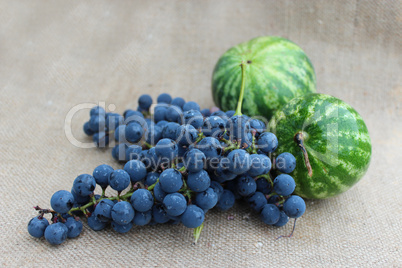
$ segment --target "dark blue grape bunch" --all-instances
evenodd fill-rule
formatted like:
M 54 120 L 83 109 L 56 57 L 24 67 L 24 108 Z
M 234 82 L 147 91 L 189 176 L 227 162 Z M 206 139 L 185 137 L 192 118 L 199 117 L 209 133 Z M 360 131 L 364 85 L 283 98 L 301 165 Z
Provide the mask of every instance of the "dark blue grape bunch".
M 189 228 L 194 228 L 195 240 L 199 238 L 207 212 L 216 208 L 222 211 L 230 210 L 240 198 L 245 200 L 265 224 L 276 226 L 283 226 L 292 218 L 296 219 L 304 214 L 306 207 L 303 199 L 293 193 L 296 188 L 295 182 L 291 175 L 296 166 L 296 158 L 290 153 L 275 154 L 279 142 L 274 133 L 266 131 L 266 123 L 259 118 L 251 118 L 233 110 L 224 112 L 216 108 L 201 110 L 199 105 L 192 101 L 187 102 L 181 98 L 173 98 L 164 92 L 157 97 L 157 104 L 153 105 L 152 97 L 146 94 L 139 97 L 137 109 L 128 109 L 121 115 L 114 113 L 106 113 L 104 109 L 98 106 L 91 109 L 89 121 L 84 124 L 84 132 L 93 138 L 98 147 L 104 147 L 110 142 L 116 142 L 111 151 L 112 156 L 121 167 L 116 169 L 109 165 L 103 164 L 96 167 L 91 174 L 81 174 L 74 180 L 71 191 L 57 191 L 50 200 L 52 210 L 35 207 L 40 214 L 29 221 L 28 232 L 34 237 L 43 237 L 52 244 L 61 244 L 68 238 L 78 237 L 84 226 L 79 217 L 85 215 L 88 226 L 94 231 L 101 231 L 109 226 L 118 233 L 126 233 L 135 226 L 162 224 L 182 224 Z M 115 194 L 111 196 L 106 195 L 107 188 L 111 189 Z M 97 184 L 101 192 L 96 194 Z

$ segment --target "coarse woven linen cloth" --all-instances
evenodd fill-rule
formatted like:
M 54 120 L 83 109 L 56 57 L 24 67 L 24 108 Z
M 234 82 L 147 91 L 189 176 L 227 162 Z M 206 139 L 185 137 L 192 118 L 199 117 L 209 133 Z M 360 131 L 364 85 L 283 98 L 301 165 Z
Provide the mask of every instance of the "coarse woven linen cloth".
M 0 131 L 1 135 L 0 226 L 0 266 L 51 266 L 121 267 L 125 266 L 232 267 L 304 266 L 309 267 L 402 267 L 402 199 L 401 195 L 402 137 L 402 35 L 402 1 L 93 1 L 5 1 L 0 1 Z M 198 243 L 193 246 L 192 231 L 180 225 L 163 225 L 136 228 L 121 236 L 110 229 L 98 232 L 91 231 L 86 224 L 80 237 L 52 247 L 43 239 L 34 239 L 27 233 L 27 222 L 36 215 L 33 205 L 49 207 L 50 196 L 57 190 L 70 189 L 77 174 L 91 173 L 98 164 L 107 163 L 116 168 L 121 166 L 111 158 L 110 149 L 82 148 L 76 140 L 86 144 L 92 141 L 82 133 L 82 125 L 88 118 L 88 104 L 104 102 L 109 109 L 121 113 L 128 108 L 137 108 L 137 98 L 145 92 L 156 98 L 162 91 L 197 102 L 204 108 L 212 108 L 211 75 L 216 60 L 230 47 L 260 35 L 276 35 L 288 38 L 303 48 L 315 66 L 318 91 L 336 96 L 353 106 L 364 118 L 371 134 L 373 149 L 371 167 L 363 179 L 348 192 L 327 200 L 308 200 L 306 213 L 297 223 L 294 237 L 275 240 L 278 236 L 291 233 L 292 224 L 279 228 L 268 227 L 243 203 L 226 212 L 212 211 L 207 214 L 204 229 Z

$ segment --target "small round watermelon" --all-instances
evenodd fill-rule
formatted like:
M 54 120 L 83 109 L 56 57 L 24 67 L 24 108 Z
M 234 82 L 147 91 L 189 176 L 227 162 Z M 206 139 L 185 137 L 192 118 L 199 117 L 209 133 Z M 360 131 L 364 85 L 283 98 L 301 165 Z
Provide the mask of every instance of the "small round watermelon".
M 279 144 L 277 153 L 290 152 L 296 157 L 296 168 L 291 175 L 295 178 L 296 184 L 295 193 L 305 198 L 322 199 L 334 196 L 346 191 L 361 179 L 369 167 L 372 147 L 368 130 L 362 118 L 351 106 L 336 98 L 325 94 L 309 94 L 292 100 L 274 115 L 269 125 L 270 131 L 276 134 Z
M 238 45 L 230 49 L 221 56 L 216 65 L 213 72 L 212 83 L 212 88 L 213 98 L 216 105 L 223 110 L 235 110 L 239 97 L 241 85 L 242 75 L 240 64 L 244 63 L 246 70 L 246 86 L 243 103 L 243 112 L 250 116 L 260 115 L 270 119 L 275 111 L 276 111 L 293 98 L 309 93 L 315 92 L 315 74 L 313 66 L 309 59 L 301 48 L 289 40 L 280 37 L 266 36 L 262 36 Z

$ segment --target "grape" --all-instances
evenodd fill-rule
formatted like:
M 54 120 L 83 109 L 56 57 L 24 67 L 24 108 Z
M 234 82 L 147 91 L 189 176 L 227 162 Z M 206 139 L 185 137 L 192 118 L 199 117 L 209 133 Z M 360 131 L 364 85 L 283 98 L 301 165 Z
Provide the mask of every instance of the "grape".
M 274 179 L 273 183 L 273 188 L 276 193 L 280 195 L 287 196 L 293 193 L 294 190 L 296 185 L 294 179 L 290 176 L 286 174 L 281 174 Z
M 154 121 L 151 120 L 153 119 L 147 118 L 145 120 L 145 125 L 143 125 L 143 126 L 145 130 L 151 128 L 152 128 L 156 125 Z
M 196 194 L 196 199 L 195 199 L 197 206 L 198 206 L 203 209 L 207 209 L 207 210 L 212 208 L 216 205 L 218 201 L 218 197 L 214 190 L 212 188 L 208 188 L 206 191 L 202 192 Z
M 189 172 L 197 172 L 201 171 L 204 167 L 204 164 L 206 160 L 206 158 L 205 154 L 201 151 L 197 149 L 191 149 L 185 154 L 184 161 L 184 165 Z
M 224 111 L 219 110 L 214 112 L 210 115 L 213 116 L 218 116 L 225 120 L 226 121 L 227 121 L 229 117 L 228 117 Z
M 237 180 L 230 180 L 232 181 L 228 181 L 225 186 L 226 189 L 230 190 L 233 194 L 236 200 L 239 199 L 240 199 L 243 197 L 238 193 L 237 188 Z
M 167 193 L 162 190 L 159 182 L 157 182 L 154 187 L 153 191 L 154 195 L 156 201 L 161 202 L 162 202 L 165 197 Z
M 180 170 L 183 166 L 184 168 L 184 164 L 181 162 L 176 165 L 176 169 Z M 179 148 L 180 148 L 180 147 L 179 146 Z
M 276 136 L 273 133 L 269 132 L 264 132 L 258 137 L 258 141 L 257 142 L 259 150 L 260 150 L 265 153 L 271 153 L 275 151 L 278 145 L 278 141 Z
M 142 113 L 135 111 L 131 111 L 133 112 L 129 112 L 126 114 L 125 123 L 127 125 L 128 125 L 132 123 L 136 123 L 140 125 L 145 128 L 146 128 L 147 125 L 146 120 L 142 114 Z
M 90 201 L 90 197 L 89 195 L 87 196 L 82 196 L 76 193 L 73 187 L 72 186 L 71 193 L 72 194 L 74 199 L 74 203 L 85 204 L 89 202 Z M 73 206 L 74 208 L 74 205 Z
M 137 211 L 141 212 L 145 212 L 151 209 L 154 203 L 154 199 L 151 192 L 145 189 L 137 189 L 132 195 L 130 201 L 132 207 Z
M 225 182 L 226 180 L 219 175 L 218 175 L 216 171 L 212 171 L 214 172 L 210 172 L 209 174 L 211 181 L 214 181 L 220 183 L 220 184 Z
M 90 217 L 88 217 L 87 223 L 90 228 L 95 231 L 99 231 L 103 229 L 107 226 L 107 223 L 105 222 L 100 221 L 93 213 Z
M 182 177 L 181 173 L 177 170 L 172 168 L 170 168 L 163 171 L 160 176 L 159 179 L 160 186 L 163 191 L 167 193 L 172 193 L 176 192 L 182 188 L 183 184 Z
M 147 94 L 144 94 L 140 96 L 138 100 L 138 104 L 140 108 L 147 111 L 148 109 L 149 111 L 150 105 L 151 107 L 153 101 L 152 100 L 151 96 Z
M 95 168 L 93 172 L 93 176 L 97 184 L 104 188 L 108 186 L 108 179 L 110 175 L 114 170 L 111 166 L 104 164 Z
M 211 113 L 209 109 L 203 109 L 202 108 L 201 113 L 204 117 L 208 117 L 212 114 Z
M 267 204 L 263 206 L 263 207 L 260 215 L 263 222 L 269 225 L 271 225 L 275 224 L 279 221 L 280 215 L 280 211 L 277 206 L 276 206 L 272 204 Z
M 251 208 L 258 212 L 260 212 L 262 209 L 267 203 L 267 199 L 266 199 L 264 194 L 260 192 L 255 192 L 253 195 L 248 198 L 247 197 L 247 202 L 248 202 Z
M 271 167 L 271 160 L 266 155 L 258 154 L 253 154 L 251 155 L 250 156 L 250 164 L 251 162 L 250 168 L 247 174 L 253 177 L 256 177 L 260 175 L 266 174 L 270 171 Z
M 171 105 L 174 105 L 181 108 L 182 109 L 185 103 L 186 103 L 184 99 L 180 97 L 177 97 L 173 99 L 171 103 Z
M 260 134 L 264 132 L 266 128 L 266 127 L 265 123 L 257 119 L 253 119 L 251 120 L 250 121 L 250 128 L 255 130 L 257 134 Z
M 170 193 L 172 194 L 167 194 L 163 200 L 163 205 L 167 214 L 171 216 L 177 216 L 181 215 L 185 211 L 187 206 L 187 202 L 185 198 L 182 194 L 176 193 Z
M 203 115 L 197 110 L 188 110 L 183 113 L 183 119 L 186 125 L 187 124 L 191 125 L 195 128 L 198 129 L 202 127 L 203 125 Z
M 172 216 L 168 214 L 169 220 L 169 222 L 167 223 L 174 225 L 176 225 L 180 223 L 181 222 L 180 217 L 181 219 L 181 215 L 177 216 Z
M 127 161 L 127 155 L 128 145 L 125 143 L 121 143 L 117 145 L 112 149 L 112 156 L 115 160 L 124 162 Z
M 166 116 L 167 121 L 174 122 L 181 122 L 181 121 L 183 117 L 183 112 L 181 108 L 171 105 L 173 106 L 168 107 L 166 113 L 165 118 Z
M 38 238 L 40 238 L 44 236 L 45 229 L 49 226 L 49 223 L 47 219 L 39 216 L 31 219 L 28 224 L 28 231 L 31 236 Z
M 162 133 L 162 137 L 165 138 L 172 139 L 170 140 L 175 140 L 177 136 L 176 135 L 177 130 L 180 126 L 181 125 L 175 122 L 168 122 L 163 128 Z
M 68 229 L 67 233 L 67 237 L 70 238 L 74 238 L 79 236 L 82 231 L 83 227 L 82 221 L 81 220 L 77 220 L 73 217 L 68 217 L 65 223 L 65 225 Z
M 135 122 L 128 124 L 125 129 L 125 136 L 126 140 L 132 143 L 136 143 L 140 141 L 144 133 L 143 127 L 139 124 Z
M 206 118 L 203 124 L 203 128 L 202 129 L 205 136 L 210 136 L 217 137 L 221 135 L 222 135 L 225 130 L 225 121 L 221 118 L 217 116 L 211 116 Z
M 230 172 L 231 172 L 238 175 L 242 174 L 248 171 L 249 170 L 251 165 L 250 160 L 250 155 L 245 150 L 239 149 L 235 149 L 229 153 L 227 157 L 229 160 L 228 168 Z
M 57 222 L 59 223 L 54 223 L 46 227 L 44 234 L 45 238 L 50 244 L 54 245 L 58 245 L 63 243 L 67 238 L 68 229 L 67 228 L 63 223 Z
M 221 210 L 225 211 L 231 208 L 235 203 L 235 197 L 232 191 L 225 189 L 224 189 L 220 198 L 219 199 L 217 205 L 215 206 Z
M 152 210 L 151 210 L 144 212 L 140 212 L 136 211 L 135 214 L 133 221 L 134 224 L 137 225 L 142 226 L 146 225 L 151 221 L 152 217 Z
M 235 139 L 243 139 L 250 130 L 250 124 L 247 117 L 246 116 L 238 115 L 237 115 L 230 117 L 226 124 L 226 128 L 229 134 L 229 136 L 234 138 Z
M 144 163 L 138 160 L 129 160 L 124 166 L 124 171 L 128 173 L 130 179 L 133 184 L 142 180 L 146 177 L 147 173 L 146 167 Z
M 236 188 L 238 192 L 241 196 L 245 197 L 253 195 L 256 191 L 257 186 L 255 181 L 252 177 L 248 176 L 242 176 L 237 179 Z
M 219 198 L 220 198 L 222 194 L 224 189 L 223 188 L 219 183 L 215 181 L 211 181 L 210 186 L 215 192 L 217 195 L 219 200 Z
M 290 173 L 295 169 L 296 165 L 296 160 L 294 156 L 290 153 L 285 152 L 285 153 L 280 154 L 276 159 L 276 168 L 281 172 L 286 173 Z
M 99 132 L 94 134 L 92 138 L 93 138 L 93 142 L 95 143 L 97 147 L 102 148 L 109 144 L 109 135 L 104 132 L 105 131 L 101 131 Z
M 169 221 L 169 218 L 166 212 L 161 204 L 155 204 L 152 208 L 152 214 L 153 220 L 157 223 L 165 223 Z
M 126 233 L 130 231 L 133 226 L 133 223 L 131 222 L 128 223 L 123 225 L 117 223 L 113 221 L 112 221 L 111 225 L 114 230 L 119 233 Z
M 92 131 L 96 133 L 104 130 L 106 125 L 106 121 L 104 115 L 94 115 L 93 117 L 92 115 L 89 121 L 89 127 Z
M 106 118 L 106 127 L 109 131 L 111 130 L 115 130 L 119 125 L 123 124 L 124 120 L 124 119 L 120 114 L 114 113 L 110 113 Z
M 183 106 L 183 111 L 187 111 L 192 110 L 200 111 L 200 107 L 196 102 L 190 101 L 188 102 L 186 102 Z
M 130 117 L 131 116 L 138 116 L 143 117 L 143 114 L 141 112 L 132 110 L 133 109 L 128 109 L 124 111 L 123 115 L 124 119 L 126 119 Z M 125 123 L 127 123 L 126 121 Z
M 279 202 L 280 198 L 280 196 L 278 195 L 272 195 L 274 196 L 270 196 L 267 201 L 268 204 L 277 204 Z
M 274 224 L 274 226 L 280 227 L 286 225 L 289 220 L 289 218 L 284 211 L 280 211 L 280 217 L 277 223 Z
M 89 122 L 86 122 L 83 126 L 84 133 L 89 136 L 95 135 L 94 134 L 95 132 L 91 130 L 90 125 L 89 127 Z
M 118 224 L 123 225 L 130 223 L 133 219 L 135 215 L 135 212 L 132 206 L 129 202 L 125 201 L 120 201 L 115 204 L 112 208 L 111 213 L 111 217 L 114 222 Z
M 235 111 L 233 110 L 228 110 L 230 111 L 226 111 L 225 113 L 228 118 L 233 117 L 235 113 Z
M 195 205 L 188 205 L 184 213 L 182 214 L 180 219 L 184 226 L 188 228 L 195 228 L 199 226 L 203 223 L 204 219 L 204 211 L 199 207 Z
M 148 129 L 145 133 L 145 140 L 148 144 L 155 145 L 162 137 L 162 128 L 156 125 L 150 129 Z
M 271 185 L 266 178 L 258 178 L 256 181 L 257 187 L 257 191 L 262 192 L 264 194 L 269 194 L 271 191 Z
M 194 143 L 198 136 L 198 132 L 197 131 L 192 125 L 186 125 L 182 125 L 181 126 L 177 128 L 176 133 L 177 142 L 182 146 L 187 145 Z
M 52 209 L 58 213 L 67 213 L 72 207 L 74 203 L 74 198 L 72 194 L 68 191 L 64 190 L 60 190 L 56 192 L 55 192 L 51 198 L 50 202 Z
M 113 207 L 115 204 L 112 200 L 106 199 L 102 199 L 96 206 L 94 211 L 93 213 L 97 218 L 100 222 L 104 222 L 106 223 L 110 221 L 112 216 L 111 217 L 111 212 Z
M 202 170 L 198 172 L 189 172 L 187 180 L 187 184 L 190 189 L 195 192 L 202 192 L 206 190 L 210 187 L 210 182 L 211 184 L 210 178 L 208 174 L 205 170 Z
M 124 142 L 126 141 L 125 134 L 126 125 L 121 125 L 117 127 L 115 131 L 114 136 L 115 140 L 119 142 Z
M 156 172 L 149 172 L 146 177 L 145 184 L 146 186 L 150 186 L 157 182 L 157 178 L 158 179 L 160 174 Z
M 161 105 L 159 104 L 155 106 L 154 113 L 154 120 L 156 123 L 160 121 L 168 119 L 166 117 L 166 116 L 168 108 L 166 105 Z
M 142 151 L 140 155 L 141 157 L 141 163 L 142 161 L 147 169 L 156 167 L 156 166 L 158 162 L 158 158 L 155 152 L 155 147 L 150 148 L 152 149 Z
M 165 120 L 163 120 L 159 121 L 157 124 L 156 122 L 156 126 L 158 126 L 162 128 L 163 131 L 163 129 L 169 122 Z
M 142 147 L 138 145 L 131 145 L 126 148 L 126 159 L 127 161 L 134 160 L 138 160 L 140 158 L 140 154 L 142 150 Z
M 228 165 L 229 163 L 229 159 L 226 157 L 222 157 L 218 166 L 218 167 L 215 172 L 222 181 L 229 181 L 234 179 L 238 176 L 237 175 L 229 171 Z
M 220 155 L 222 150 L 221 146 L 219 142 L 216 138 L 212 137 L 206 137 L 200 141 L 197 145 L 197 149 L 198 149 L 203 152 L 207 159 L 216 158 Z
M 158 142 L 155 147 L 155 152 L 158 157 L 164 159 L 171 161 L 177 157 L 178 155 L 178 147 L 175 141 L 165 138 L 158 141 Z
M 118 170 L 114 170 L 110 175 L 109 180 L 109 184 L 111 188 L 119 192 L 122 191 L 128 187 L 130 183 L 130 176 L 125 170 L 119 169 Z M 136 160 L 131 160 L 134 161 L 138 161 Z
M 306 207 L 304 200 L 300 197 L 296 195 L 292 195 L 287 199 L 286 200 L 283 205 L 283 210 L 289 218 L 297 218 L 303 215 L 305 211 Z
M 103 115 L 103 117 L 106 113 L 106 112 L 103 107 L 97 106 L 93 107 L 90 111 L 90 115 L 91 117 L 97 115 Z
M 182 159 L 183 159 L 188 151 L 188 148 L 185 146 L 178 146 L 178 157 Z M 181 162 L 178 164 L 181 164 L 183 166 L 185 165 Z M 179 169 L 181 168 L 176 168 Z
M 157 103 L 160 104 L 158 103 L 163 103 L 170 104 L 172 102 L 172 98 L 169 94 L 165 93 L 163 93 L 159 95 L 157 99 Z

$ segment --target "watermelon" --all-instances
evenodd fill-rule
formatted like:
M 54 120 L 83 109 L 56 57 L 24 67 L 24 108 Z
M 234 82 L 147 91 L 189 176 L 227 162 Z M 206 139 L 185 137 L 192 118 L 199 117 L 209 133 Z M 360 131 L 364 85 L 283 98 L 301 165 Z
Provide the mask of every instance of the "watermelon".
M 238 45 L 230 49 L 220 57 L 213 71 L 212 84 L 212 91 L 215 104 L 224 111 L 229 110 L 235 110 L 240 93 L 242 74 L 240 64 L 244 63 L 246 69 L 245 81 L 246 79 L 246 86 L 243 103 L 243 113 L 252 116 L 260 115 L 270 119 L 275 111 L 279 109 L 290 100 L 296 97 L 309 93 L 315 92 L 315 74 L 313 66 L 308 58 L 301 48 L 289 40 L 280 37 L 266 36 L 262 36 Z
M 279 145 L 276 153 L 291 152 L 296 158 L 296 169 L 290 174 L 294 177 L 296 184 L 295 193 L 305 198 L 322 199 L 334 196 L 346 191 L 361 179 L 369 167 L 372 147 L 370 137 L 366 126 L 362 118 L 351 106 L 336 98 L 325 94 L 318 94 L 314 93 L 293 99 L 274 115 L 269 124 L 270 131 L 277 135 Z

